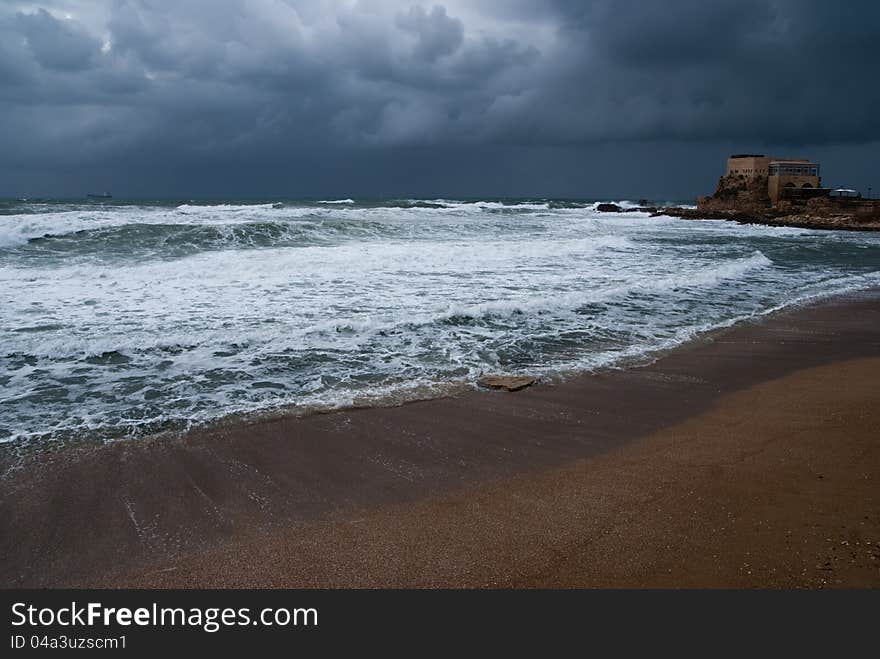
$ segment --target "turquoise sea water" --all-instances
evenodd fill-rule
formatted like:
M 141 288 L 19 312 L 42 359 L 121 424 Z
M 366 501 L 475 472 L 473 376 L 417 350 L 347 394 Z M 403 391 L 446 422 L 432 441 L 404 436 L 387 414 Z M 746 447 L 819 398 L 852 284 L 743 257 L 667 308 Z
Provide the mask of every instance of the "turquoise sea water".
M 439 394 L 452 383 L 472 383 L 482 372 L 563 375 L 636 360 L 715 328 L 813 298 L 880 284 L 880 235 L 738 225 L 719 221 L 689 221 L 641 214 L 599 214 L 591 200 L 492 200 L 130 201 L 114 200 L 0 201 L 0 442 L 67 439 L 83 436 L 116 438 L 191 426 L 228 415 L 286 408 L 298 411 Z

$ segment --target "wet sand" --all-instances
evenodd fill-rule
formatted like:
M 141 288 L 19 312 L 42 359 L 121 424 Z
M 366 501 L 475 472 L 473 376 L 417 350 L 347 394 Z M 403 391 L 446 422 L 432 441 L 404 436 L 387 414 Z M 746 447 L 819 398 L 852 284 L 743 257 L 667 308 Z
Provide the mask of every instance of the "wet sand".
M 478 392 L 391 408 L 356 410 L 227 426 L 181 437 L 122 442 L 97 448 L 59 451 L 0 480 L 0 586 L 268 586 L 515 586 L 880 586 L 880 295 L 874 292 L 822 303 L 721 332 L 667 354 L 650 366 L 605 372 L 512 393 Z

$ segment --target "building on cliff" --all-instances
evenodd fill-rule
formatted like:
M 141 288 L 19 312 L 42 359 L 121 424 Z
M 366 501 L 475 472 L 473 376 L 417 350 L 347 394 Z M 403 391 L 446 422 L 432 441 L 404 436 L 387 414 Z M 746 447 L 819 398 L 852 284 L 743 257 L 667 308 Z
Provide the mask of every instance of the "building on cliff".
M 696 217 L 714 217 L 744 221 L 824 228 L 843 228 L 880 230 L 880 200 L 865 199 L 855 190 L 844 188 L 833 190 L 821 187 L 820 167 L 819 163 L 804 159 L 783 159 L 754 154 L 738 154 L 728 158 L 726 172 L 719 180 L 713 195 L 697 197 Z
M 768 194 L 773 205 L 777 204 L 780 199 L 787 197 L 802 197 L 827 196 L 828 191 L 821 188 L 821 179 L 819 173 L 819 164 L 805 160 L 774 160 L 769 163 L 768 184 Z
M 726 176 L 742 176 L 746 178 L 755 178 L 761 176 L 767 176 L 769 165 L 772 159 L 763 155 L 745 154 L 736 154 L 728 158 L 727 165 Z
M 728 158 L 725 176 L 729 181 L 738 180 L 756 185 L 761 178 L 767 181 L 767 196 L 774 206 L 783 198 L 806 198 L 818 196 L 827 196 L 828 191 L 821 188 L 820 167 L 818 163 L 803 159 L 785 159 L 769 157 L 762 154 L 736 154 Z

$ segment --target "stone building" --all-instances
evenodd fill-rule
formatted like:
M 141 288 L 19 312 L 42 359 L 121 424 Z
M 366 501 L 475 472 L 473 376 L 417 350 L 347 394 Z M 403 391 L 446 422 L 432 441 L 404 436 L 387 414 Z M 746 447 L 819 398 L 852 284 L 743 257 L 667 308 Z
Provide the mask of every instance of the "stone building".
M 751 178 L 768 175 L 768 168 L 772 159 L 763 155 L 743 154 L 737 154 L 730 157 L 727 162 L 726 176 L 744 176 L 747 178 Z
M 776 204 L 782 198 L 795 189 L 812 191 L 821 189 L 821 179 L 819 173 L 819 164 L 806 160 L 774 160 L 769 164 L 768 181 L 768 194 L 772 204 Z
M 812 191 L 821 189 L 821 179 L 819 173 L 819 164 L 805 159 L 785 159 L 769 157 L 762 154 L 735 154 L 728 159 L 725 177 L 729 180 L 739 180 L 754 181 L 760 178 L 767 178 L 767 195 L 774 206 L 781 199 L 788 196 L 816 196 Z

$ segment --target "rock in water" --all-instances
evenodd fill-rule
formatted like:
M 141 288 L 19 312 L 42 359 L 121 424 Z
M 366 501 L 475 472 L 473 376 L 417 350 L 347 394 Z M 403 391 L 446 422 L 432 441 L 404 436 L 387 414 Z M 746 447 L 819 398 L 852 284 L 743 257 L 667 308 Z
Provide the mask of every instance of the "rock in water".
M 622 208 L 616 204 L 610 203 L 601 203 L 597 205 L 596 209 L 598 212 L 609 213 L 618 213 L 622 211 Z
M 484 387 L 512 392 L 518 391 L 528 387 L 536 383 L 539 378 L 526 376 L 485 376 L 478 379 L 478 384 Z

